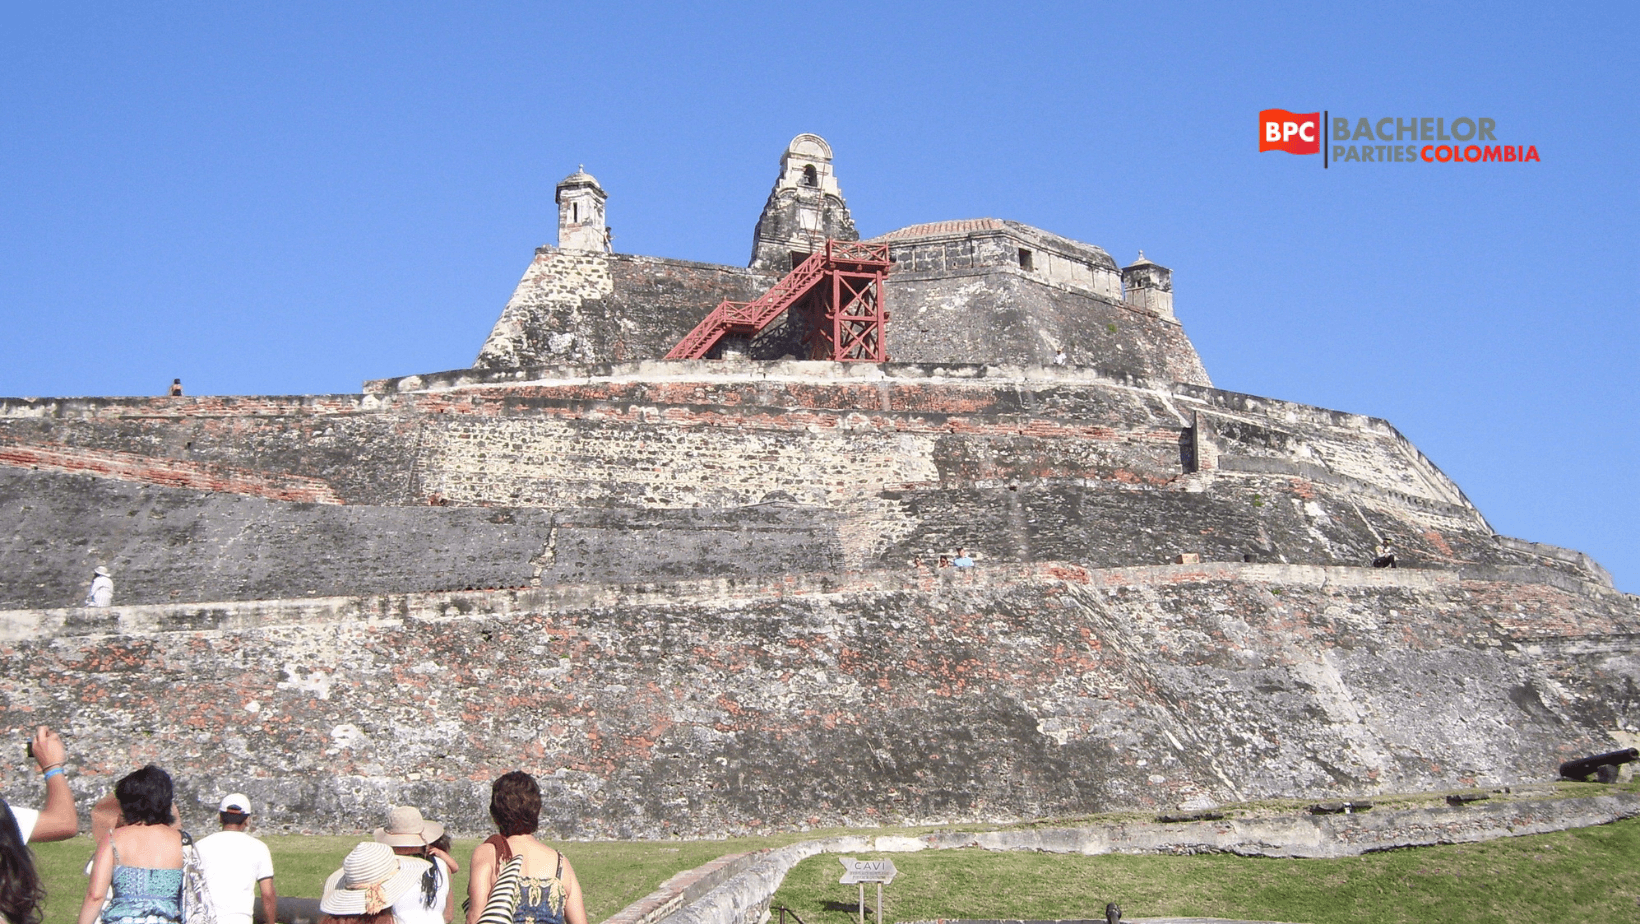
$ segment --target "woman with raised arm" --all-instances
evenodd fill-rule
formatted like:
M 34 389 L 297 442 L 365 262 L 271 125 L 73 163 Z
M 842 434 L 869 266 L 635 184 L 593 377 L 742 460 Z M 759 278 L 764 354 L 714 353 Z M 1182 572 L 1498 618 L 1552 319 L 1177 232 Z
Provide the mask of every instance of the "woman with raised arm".
M 90 882 L 79 916 L 79 924 L 94 924 L 101 913 L 103 924 L 180 924 L 182 918 L 183 848 L 182 832 L 173 826 L 173 783 L 167 772 L 151 764 L 121 779 L 114 788 L 124 823 L 98 845 L 92 866 Z M 113 896 L 105 909 L 104 902 L 111 890 Z
M 540 842 L 532 835 L 538 830 L 541 807 L 540 790 L 535 778 L 521 771 L 512 771 L 493 783 L 490 813 L 500 832 L 478 846 L 471 859 L 467 924 L 492 923 L 511 905 L 511 913 L 504 916 L 512 924 L 587 924 L 582 892 L 572 865 L 559 851 Z M 498 901 L 486 911 L 494 890 Z

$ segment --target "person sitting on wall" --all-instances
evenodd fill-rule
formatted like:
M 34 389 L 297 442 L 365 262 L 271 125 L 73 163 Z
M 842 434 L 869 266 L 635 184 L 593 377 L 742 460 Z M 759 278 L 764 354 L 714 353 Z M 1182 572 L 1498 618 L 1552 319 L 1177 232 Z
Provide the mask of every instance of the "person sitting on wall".
M 169 396 L 174 397 L 179 397 L 183 395 L 183 389 L 179 378 L 175 378 L 168 392 Z
M 1374 568 L 1397 568 L 1396 552 L 1392 540 L 1386 540 L 1377 547 L 1376 556 L 1371 563 Z
M 94 571 L 94 577 L 87 595 L 82 605 L 88 607 L 106 607 L 111 606 L 113 590 L 113 585 L 110 572 L 105 566 L 98 566 Z
M 956 550 L 956 557 L 951 561 L 952 566 L 958 569 L 970 569 L 974 567 L 974 562 L 965 552 L 964 548 L 958 547 Z

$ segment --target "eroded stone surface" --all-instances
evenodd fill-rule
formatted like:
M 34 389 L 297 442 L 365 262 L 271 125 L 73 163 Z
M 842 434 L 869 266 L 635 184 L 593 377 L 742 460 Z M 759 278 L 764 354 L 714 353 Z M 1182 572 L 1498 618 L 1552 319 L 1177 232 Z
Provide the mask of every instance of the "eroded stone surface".
M 709 835 L 787 826 L 1014 819 L 1306 793 L 1352 795 L 1550 779 L 1560 760 L 1597 749 L 1636 721 L 1635 603 L 1623 594 L 1578 595 L 1543 586 L 1464 581 L 1452 574 L 1228 564 L 1088 573 L 1059 566 L 995 570 L 967 579 L 881 577 L 859 583 L 676 586 L 644 591 L 400 598 L 350 613 L 316 608 L 236 617 L 237 605 L 131 614 L 129 623 L 85 622 L 75 609 L 42 623 L 6 613 L 4 700 L 10 725 L 48 721 L 70 734 L 82 759 L 75 783 L 87 792 L 144 759 L 177 768 L 201 812 L 223 791 L 243 790 L 268 807 L 264 824 L 349 830 L 366 825 L 388 801 L 417 803 L 468 832 L 483 829 L 486 781 L 519 765 L 543 778 L 551 828 L 567 836 Z

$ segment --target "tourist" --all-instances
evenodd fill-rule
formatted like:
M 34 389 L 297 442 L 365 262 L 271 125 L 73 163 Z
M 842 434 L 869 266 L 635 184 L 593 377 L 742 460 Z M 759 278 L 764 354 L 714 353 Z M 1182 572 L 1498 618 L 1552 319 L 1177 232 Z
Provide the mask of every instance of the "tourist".
M 452 876 L 460 873 L 461 869 L 460 865 L 451 854 L 452 844 L 450 835 L 446 832 L 432 841 L 429 845 L 429 856 L 436 856 L 446 864 Z
M 169 390 L 169 396 L 174 397 L 179 397 L 183 395 L 183 389 L 180 378 L 174 378 L 173 382 Z
M 9 807 L 24 843 L 59 841 L 72 837 L 77 833 L 77 816 L 73 795 L 68 786 L 65 773 L 66 749 L 59 736 L 47 726 L 40 725 L 28 745 L 28 754 L 37 763 L 46 785 L 46 799 L 44 808 L 39 810 L 18 806 Z
M 513 860 L 519 861 L 516 884 L 502 900 L 515 908 L 509 918 L 516 924 L 587 924 L 583 898 L 573 867 L 560 852 L 539 842 L 533 835 L 538 828 L 542 797 L 536 779 L 519 770 L 501 776 L 493 783 L 490 813 L 500 832 L 479 845 L 472 856 L 467 924 L 476 924 L 484 913 L 498 877 Z
M 967 555 L 962 547 L 956 548 L 956 555 L 952 562 L 952 566 L 958 569 L 970 569 L 974 567 L 974 561 Z
M 1377 548 L 1375 557 L 1372 562 L 1372 568 L 1397 568 L 1396 551 L 1392 540 L 1385 539 Z
M 94 571 L 94 577 L 83 605 L 87 607 L 107 607 L 111 605 L 113 592 L 113 585 L 110 572 L 105 566 L 98 566 Z
M 344 860 L 342 868 L 327 877 L 320 903 L 321 918 L 319 924 L 393 924 L 396 920 L 393 910 L 394 903 L 416 887 L 427 864 L 423 861 L 396 856 L 389 845 L 370 841 L 357 844 Z
M 41 921 L 45 894 L 41 880 L 35 868 L 27 845 L 28 837 L 21 830 L 14 812 L 4 800 L 0 798 L 0 918 L 9 924 L 37 924 Z
M 276 922 L 278 899 L 273 879 L 274 871 L 269 849 L 262 841 L 248 834 L 252 801 L 242 793 L 232 793 L 219 802 L 219 821 L 222 830 L 202 839 L 197 846 L 217 924 L 252 924 L 255 904 L 259 896 L 267 923 Z
M 103 924 L 180 924 L 182 918 L 183 856 L 182 832 L 173 826 L 173 783 L 167 772 L 151 764 L 121 779 L 114 788 L 124 822 L 98 848 L 92 865 L 91 880 L 79 914 L 79 924 L 94 924 L 100 916 Z
M 949 556 L 943 554 L 939 556 L 937 565 L 938 569 L 946 569 L 951 567 L 951 561 Z
M 444 826 L 440 823 L 425 820 L 417 807 L 401 806 L 390 809 L 386 826 L 375 830 L 374 841 L 390 846 L 396 855 L 426 860 L 428 865 L 421 878 L 419 888 L 410 890 L 393 904 L 394 917 L 397 924 L 448 924 L 453 920 L 454 904 L 450 900 L 451 877 L 458 869 L 447 862 L 448 852 L 434 851 L 432 844 L 444 838 Z

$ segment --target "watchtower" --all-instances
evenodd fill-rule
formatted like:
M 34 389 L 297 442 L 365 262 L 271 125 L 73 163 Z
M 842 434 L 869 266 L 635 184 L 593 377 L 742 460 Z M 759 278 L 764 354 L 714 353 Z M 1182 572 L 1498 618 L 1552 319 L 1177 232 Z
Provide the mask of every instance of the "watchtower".
M 1129 304 L 1170 319 L 1174 317 L 1171 275 L 1171 270 L 1146 259 L 1141 249 L 1137 261 L 1121 270 L 1124 292 L 1124 300 Z
M 558 246 L 562 249 L 608 251 L 610 240 L 605 215 L 607 195 L 593 176 L 580 169 L 558 183 L 556 189 L 556 199 L 559 210 Z
M 821 249 L 827 240 L 857 241 L 859 237 L 833 172 L 832 151 L 828 143 L 817 135 L 805 133 L 794 137 L 782 157 L 780 173 L 756 225 L 750 267 L 778 274 L 789 272 L 810 255 Z

